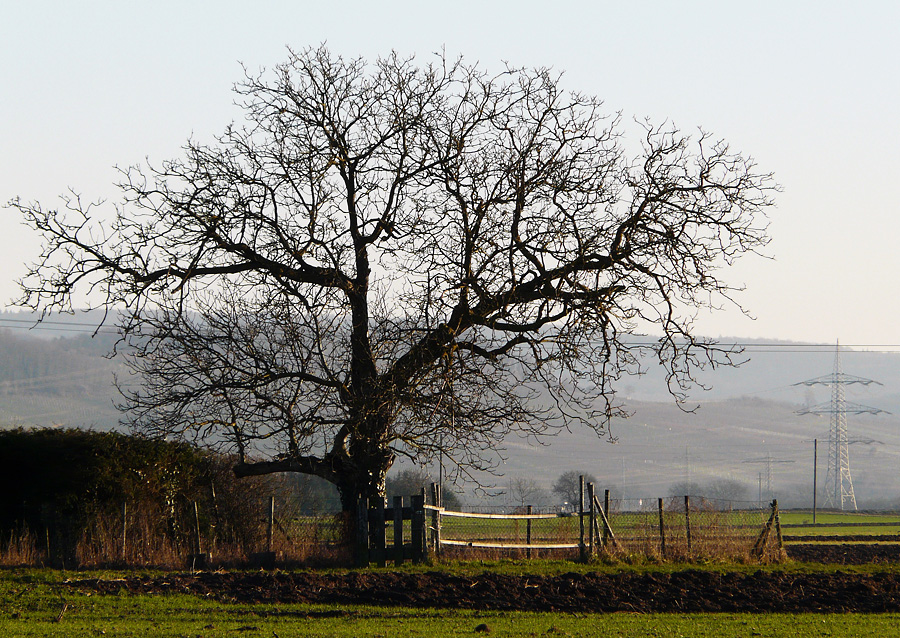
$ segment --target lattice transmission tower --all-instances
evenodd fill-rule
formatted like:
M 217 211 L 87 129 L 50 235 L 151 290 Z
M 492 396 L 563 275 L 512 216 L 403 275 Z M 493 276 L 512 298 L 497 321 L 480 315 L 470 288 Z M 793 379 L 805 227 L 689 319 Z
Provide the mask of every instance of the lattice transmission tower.
M 767 498 L 771 499 L 773 497 L 772 482 L 772 465 L 775 463 L 794 463 L 794 460 L 775 459 L 768 452 L 765 457 L 763 457 L 743 460 L 742 463 L 765 464 L 766 468 L 765 473 L 765 482 Z M 760 477 L 760 492 L 762 492 L 762 474 Z M 762 499 L 760 493 L 760 501 Z
M 846 374 L 842 371 L 839 342 L 836 346 L 833 373 L 794 384 L 807 386 L 824 385 L 831 387 L 831 401 L 801 410 L 797 414 L 828 414 L 832 417 L 829 433 L 829 452 L 825 483 L 825 506 L 842 510 L 846 508 L 858 509 L 853 488 L 849 460 L 849 444 L 853 442 L 862 442 L 871 443 L 875 441 L 849 440 L 847 428 L 847 414 L 871 414 L 888 413 L 884 410 L 845 401 L 845 386 L 853 384 L 868 385 L 881 383 L 873 380 Z

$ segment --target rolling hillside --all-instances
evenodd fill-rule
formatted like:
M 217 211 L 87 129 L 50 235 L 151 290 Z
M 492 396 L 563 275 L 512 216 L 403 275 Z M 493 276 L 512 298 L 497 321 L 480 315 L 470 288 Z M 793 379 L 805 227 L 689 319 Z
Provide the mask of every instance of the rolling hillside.
M 834 356 L 833 347 L 813 348 L 802 344 L 747 342 L 748 362 L 739 368 L 704 373 L 699 379 L 712 389 L 692 393 L 694 412 L 681 411 L 667 393 L 660 372 L 650 365 L 647 375 L 626 380 L 620 387 L 632 418 L 613 423 L 614 443 L 585 430 L 563 433 L 539 447 L 514 438 L 506 441 L 505 461 L 499 465 L 500 477 L 484 476 L 483 483 L 501 487 L 513 476 L 529 477 L 548 489 L 561 472 L 572 469 L 590 472 L 604 485 L 630 498 L 653 498 L 667 494 L 673 482 L 705 483 L 724 478 L 741 481 L 751 499 L 768 498 L 766 483 L 770 479 L 772 492 L 785 504 L 804 505 L 811 503 L 813 438 L 819 438 L 819 486 L 825 482 L 829 418 L 795 414 L 800 407 L 829 401 L 829 388 L 796 386 L 797 382 L 831 373 Z M 115 340 L 112 334 L 91 335 L 82 316 L 70 327 L 55 325 L 53 331 L 23 331 L 20 315 L 0 315 L 0 427 L 31 426 L 69 426 L 108 429 L 117 427 L 119 416 L 113 404 L 118 395 L 112 384 L 113 374 L 126 375 L 120 360 L 105 358 Z M 845 373 L 877 379 L 884 385 L 847 387 L 847 400 L 888 410 L 894 414 L 849 416 L 850 438 L 872 439 L 878 443 L 851 445 L 851 472 L 860 508 L 900 504 L 900 374 L 900 354 L 849 350 L 842 354 Z
M 106 358 L 114 343 L 114 335 L 105 333 L 92 336 L 92 331 L 84 326 L 72 326 L 67 330 L 62 325 L 51 325 L 45 329 L 29 331 L 24 329 L 31 325 L 26 315 L 0 312 L 0 427 L 45 426 L 89 427 L 101 430 L 116 428 L 120 415 L 113 405 L 119 394 L 113 385 L 113 374 L 126 375 L 120 360 Z

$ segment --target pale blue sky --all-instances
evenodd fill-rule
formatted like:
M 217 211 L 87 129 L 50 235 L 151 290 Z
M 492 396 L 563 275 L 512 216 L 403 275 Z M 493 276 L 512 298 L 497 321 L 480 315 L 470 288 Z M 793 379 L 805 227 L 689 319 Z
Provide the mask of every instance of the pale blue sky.
M 600 2 L 596 1 L 415 3 L 411 2 L 53 2 L 0 0 L 0 203 L 17 196 L 55 206 L 57 195 L 71 186 L 88 198 L 115 198 L 113 166 L 172 158 L 189 135 L 205 141 L 241 115 L 232 105 L 231 85 L 241 77 L 240 60 L 252 68 L 273 66 L 285 59 L 285 49 L 326 44 L 337 54 L 373 57 L 393 50 L 426 58 L 441 47 L 496 70 L 504 59 L 515 65 L 550 66 L 565 72 L 565 86 L 604 98 L 611 112 L 669 120 L 686 130 L 701 126 L 775 173 L 784 190 L 771 214 L 772 260 L 747 259 L 728 276 L 749 287 L 741 299 L 758 319 L 750 322 L 734 312 L 701 318 L 701 327 L 710 336 L 760 337 L 859 344 L 900 344 L 896 319 L 900 305 L 900 207 L 895 192 L 900 176 L 900 2 Z M 16 295 L 14 281 L 38 247 L 12 210 L 0 210 L 0 301 Z

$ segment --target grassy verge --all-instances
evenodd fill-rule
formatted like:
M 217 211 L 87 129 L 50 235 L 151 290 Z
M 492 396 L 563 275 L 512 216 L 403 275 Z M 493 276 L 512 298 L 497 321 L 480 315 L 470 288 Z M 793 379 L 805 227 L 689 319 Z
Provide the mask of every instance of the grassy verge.
M 900 614 L 861 615 L 785 614 L 575 614 L 388 608 L 363 606 L 227 604 L 184 594 L 160 595 L 100 595 L 77 592 L 60 585 L 66 577 L 99 577 L 113 579 L 127 575 L 123 573 L 66 574 L 52 571 L 15 570 L 0 572 L 0 636 L 64 636 L 68 637 L 133 636 L 152 638 L 159 636 L 205 637 L 372 636 L 403 638 L 410 636 L 681 636 L 726 638 L 733 636 L 822 636 L 894 635 L 900 619 Z M 449 571 L 489 570 L 515 573 L 527 566 L 530 572 L 551 573 L 583 566 L 548 563 L 521 565 L 509 560 L 489 565 L 447 565 Z M 604 565 L 584 568 L 604 572 Z M 480 625 L 489 630 L 487 634 L 477 631 Z
M 900 539 L 900 518 L 895 514 L 864 514 L 844 512 L 827 512 L 818 514 L 816 526 L 812 524 L 812 517 L 810 512 L 782 512 L 780 517 L 784 534 L 793 537 L 801 537 L 810 541 L 814 541 L 823 536 L 848 536 L 858 537 L 858 542 L 867 542 L 867 537 L 878 536 L 897 535 Z
M 725 638 L 731 636 L 806 636 L 810 635 L 851 636 L 866 634 L 887 635 L 900 623 L 900 615 L 851 615 L 649 614 L 595 614 L 515 613 L 425 609 L 289 605 L 229 605 L 186 595 L 140 596 L 125 594 L 102 596 L 76 593 L 59 587 L 61 574 L 49 572 L 6 572 L 0 581 L 0 636 L 64 636 L 68 637 L 127 636 L 191 636 L 215 637 L 226 636 L 388 636 L 396 638 L 411 636 L 479 636 L 478 627 L 487 628 L 491 636 L 688 636 Z

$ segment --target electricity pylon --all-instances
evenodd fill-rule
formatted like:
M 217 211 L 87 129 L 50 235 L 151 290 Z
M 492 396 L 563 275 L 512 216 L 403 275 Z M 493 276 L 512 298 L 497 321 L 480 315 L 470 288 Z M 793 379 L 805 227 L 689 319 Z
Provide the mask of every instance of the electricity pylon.
M 764 463 L 766 467 L 765 479 L 766 483 L 766 493 L 769 498 L 771 498 L 773 494 L 772 489 L 772 463 L 793 463 L 796 461 L 790 460 L 776 459 L 772 457 L 767 453 L 765 457 L 744 460 L 743 463 L 756 463 L 754 464 Z
M 853 384 L 868 385 L 872 384 L 883 385 L 874 380 L 848 375 L 842 372 L 839 342 L 836 347 L 833 371 L 830 375 L 826 375 L 794 384 L 810 386 L 815 385 L 826 385 L 831 387 L 831 402 L 799 410 L 797 414 L 831 414 L 831 422 L 829 437 L 829 456 L 825 484 L 825 506 L 844 510 L 845 506 L 858 510 L 853 488 L 849 460 L 849 444 L 856 441 L 849 441 L 847 429 L 847 414 L 871 414 L 888 413 L 884 410 L 846 401 L 844 387 Z

